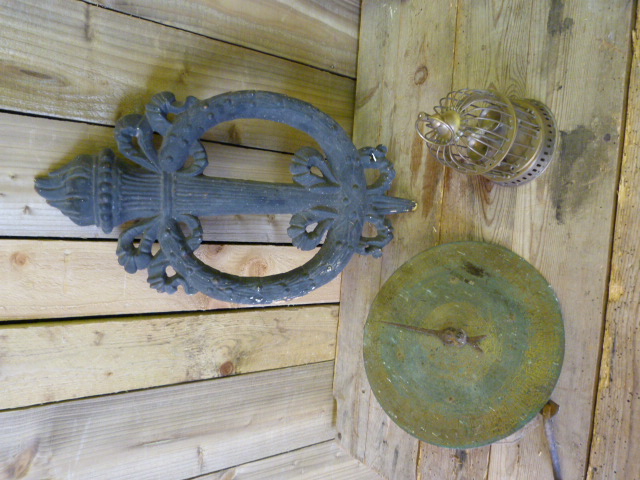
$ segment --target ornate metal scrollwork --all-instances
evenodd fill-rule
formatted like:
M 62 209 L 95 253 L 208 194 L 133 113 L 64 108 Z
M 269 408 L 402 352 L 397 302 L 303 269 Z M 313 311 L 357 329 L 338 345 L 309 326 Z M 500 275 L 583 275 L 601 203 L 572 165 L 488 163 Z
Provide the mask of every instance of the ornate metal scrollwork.
M 173 94 L 166 92 L 154 96 L 143 115 L 127 115 L 117 122 L 115 134 L 120 152 L 130 163 L 106 149 L 97 155 L 81 155 L 64 167 L 36 180 L 36 190 L 78 225 L 97 225 L 107 233 L 121 223 L 137 221 L 121 233 L 117 249 L 119 263 L 130 273 L 147 268 L 149 284 L 158 291 L 174 293 L 181 284 L 187 293 L 202 292 L 212 297 L 235 303 L 261 304 L 304 295 L 337 276 L 355 253 L 381 256 L 381 249 L 393 238 L 391 224 L 385 215 L 410 211 L 416 207 L 414 202 L 385 195 L 396 175 L 383 146 L 357 150 L 343 129 L 332 119 L 308 103 L 272 92 L 242 91 L 220 95 L 202 101 L 189 96 L 184 103 L 177 103 Z M 262 277 L 241 277 L 218 271 L 197 259 L 194 253 L 202 241 L 201 215 L 292 214 L 288 233 L 294 245 L 304 250 L 310 250 L 323 243 L 318 253 L 305 264 L 286 273 Z M 290 167 L 294 184 L 276 184 L 202 176 L 208 162 L 206 152 L 199 140 L 206 131 L 222 122 L 247 118 L 270 120 L 286 124 L 312 135 L 323 151 L 306 146 L 295 154 Z M 365 177 L 365 169 L 379 169 L 378 179 L 368 187 Z M 374 237 L 363 237 L 365 223 L 373 224 L 377 232 Z M 153 142 L 154 133 L 162 136 L 162 144 L 158 149 Z M 157 241 L 161 248 L 153 254 L 152 247 Z M 169 265 L 175 272 L 172 276 L 167 273 Z

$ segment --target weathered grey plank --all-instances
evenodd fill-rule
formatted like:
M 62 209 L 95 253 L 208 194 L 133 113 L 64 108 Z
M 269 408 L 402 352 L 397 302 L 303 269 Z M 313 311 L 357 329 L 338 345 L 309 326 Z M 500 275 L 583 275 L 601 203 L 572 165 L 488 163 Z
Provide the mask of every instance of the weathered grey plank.
M 187 295 L 181 287 L 174 295 L 157 292 L 148 285 L 146 270 L 129 274 L 118 264 L 115 242 L 22 240 L 0 239 L 0 265 L 8 274 L 0 284 L 0 323 L 7 320 L 40 319 L 206 310 L 229 308 L 245 308 L 249 305 L 230 304 L 201 294 Z M 241 276 L 262 276 L 285 272 L 305 263 L 316 251 L 301 251 L 296 248 L 267 245 L 203 245 L 195 253 L 201 260 L 219 270 Z M 305 296 L 294 299 L 285 304 L 334 303 L 339 299 L 340 279 L 338 278 Z
M 442 93 L 450 88 L 455 31 L 455 4 L 448 1 L 410 2 L 383 2 L 363 1 L 354 139 L 361 144 L 383 143 L 389 146 L 389 156 L 398 172 L 393 189 L 395 195 L 416 200 L 419 204 L 417 211 L 392 218 L 396 239 L 386 247 L 382 261 L 369 258 L 355 258 L 343 274 L 335 390 L 338 406 L 337 428 L 341 443 L 350 453 L 387 478 L 407 480 L 416 478 L 418 442 L 393 423 L 377 403 L 366 378 L 362 360 L 362 334 L 369 307 L 381 285 L 399 265 L 421 250 L 434 244 L 437 238 L 442 192 L 442 166 L 423 162 L 423 148 L 412 127 L 420 109 L 437 102 Z
M 351 365 L 360 359 L 357 342 L 366 313 L 380 282 L 412 254 L 433 244 L 469 239 L 483 240 L 507 246 L 534 264 L 556 289 L 563 308 L 568 339 L 564 370 L 553 396 L 561 408 L 555 423 L 566 478 L 580 478 L 585 474 L 605 294 L 625 84 L 633 3 L 625 2 L 479 2 L 462 0 L 441 6 L 424 21 L 411 21 L 434 6 L 434 2 L 408 2 L 364 3 L 362 13 L 361 58 L 370 59 L 362 64 L 367 80 L 358 86 L 355 134 L 364 131 L 391 145 L 390 154 L 399 170 L 397 193 L 418 192 L 424 196 L 424 211 L 436 213 L 422 217 L 416 212 L 396 220 L 398 241 L 388 246 L 381 267 L 354 262 L 344 274 L 343 307 L 339 332 L 336 395 L 339 401 L 338 429 L 347 448 L 390 477 L 405 468 L 396 478 L 414 478 L 411 449 L 388 447 L 381 437 L 393 446 L 405 446 L 374 403 L 361 371 Z M 532 184 L 514 190 L 492 186 L 489 182 L 446 171 L 443 202 L 439 203 L 437 167 L 412 129 L 418 110 L 430 110 L 450 89 L 487 87 L 542 100 L 554 110 L 562 136 L 561 160 Z M 446 458 L 452 453 L 422 446 L 418 472 L 425 476 L 436 470 L 442 477 L 461 475 L 472 478 L 539 478 L 550 473 L 550 462 L 540 428 L 529 430 L 519 443 L 494 445 L 489 458 L 489 448 L 467 452 L 463 468 Z M 431 89 L 432 99 L 410 90 L 413 81 L 423 79 Z M 441 47 L 449 32 L 455 31 L 455 49 Z M 432 69 L 429 63 L 452 57 L 455 62 Z M 396 452 L 398 463 L 392 468 L 383 466 Z M 425 41 L 425 51 L 411 41 Z M 367 32 L 375 32 L 377 42 L 367 37 Z M 412 34 L 393 33 L 402 30 Z
M 604 346 L 601 360 L 591 453 L 588 474 L 588 479 L 613 479 L 640 478 L 640 462 L 637 455 L 640 448 L 640 392 L 640 383 L 637 378 L 640 371 L 640 333 L 639 329 L 640 307 L 640 287 L 637 282 L 640 275 L 640 170 L 638 163 L 640 152 L 640 47 L 637 43 L 638 24 L 636 20 L 628 107 L 620 183 L 618 189 L 618 200 L 604 339 Z
M 566 335 L 565 357 L 562 374 L 552 397 L 561 407 L 554 421 L 564 478 L 584 478 L 588 458 L 598 354 L 600 347 L 618 166 L 633 5 L 625 0 L 610 2 L 534 2 L 522 1 L 478 2 L 461 0 L 459 4 L 454 88 L 493 86 L 510 94 L 538 99 L 546 103 L 555 115 L 561 135 L 560 157 L 542 176 L 530 184 L 514 189 L 494 186 L 480 178 L 470 178 L 451 171 L 446 178 L 440 242 L 468 239 L 488 241 L 506 246 L 525 258 L 541 271 L 556 291 L 563 311 Z M 518 443 L 491 446 L 488 479 L 521 478 L 551 478 L 551 463 L 541 429 L 529 431 Z M 482 478 L 486 473 L 477 469 L 475 476 Z
M 27 409 L 0 412 L 0 473 L 6 478 L 37 480 L 49 478 L 64 478 L 68 480 L 110 480 L 116 478 L 124 480 L 183 479 L 216 471 L 332 439 L 334 435 L 332 385 L 333 361 L 229 378 L 55 404 Z

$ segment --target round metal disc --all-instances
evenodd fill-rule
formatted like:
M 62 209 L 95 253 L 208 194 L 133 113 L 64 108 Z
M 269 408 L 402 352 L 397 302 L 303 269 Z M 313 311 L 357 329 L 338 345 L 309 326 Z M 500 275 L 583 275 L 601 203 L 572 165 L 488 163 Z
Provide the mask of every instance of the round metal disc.
M 382 288 L 373 303 L 364 331 L 364 358 L 366 372 L 374 394 L 387 414 L 404 430 L 428 443 L 453 448 L 469 448 L 489 444 L 513 433 L 532 419 L 549 399 L 560 373 L 564 351 L 564 332 L 560 308 L 552 288 L 535 268 L 516 254 L 502 247 L 481 242 L 461 242 L 441 245 L 423 252 L 399 268 Z

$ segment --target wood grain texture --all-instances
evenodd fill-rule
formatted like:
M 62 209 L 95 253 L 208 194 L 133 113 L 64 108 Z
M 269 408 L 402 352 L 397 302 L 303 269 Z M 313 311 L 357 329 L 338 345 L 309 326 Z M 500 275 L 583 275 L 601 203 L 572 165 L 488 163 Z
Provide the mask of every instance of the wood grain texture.
M 122 480 L 183 479 L 216 471 L 332 439 L 333 399 L 331 393 L 333 361 L 236 377 L 68 402 L 0 413 L 0 471 L 4 478 L 19 478 L 24 480 L 54 478 L 92 480 L 117 478 Z
M 130 276 L 116 263 L 115 242 L 95 230 L 76 227 L 40 199 L 33 190 L 33 177 L 64 165 L 79 153 L 94 153 L 113 144 L 113 124 L 121 115 L 141 112 L 154 94 L 169 89 L 182 101 L 188 94 L 204 98 L 232 90 L 259 89 L 283 93 L 312 103 L 351 132 L 354 90 L 355 34 L 359 6 L 356 0 L 277 2 L 243 2 L 126 2 L 169 17 L 145 19 L 78 0 L 0 1 L 0 235 L 13 238 L 0 239 L 0 264 L 5 275 L 0 291 L 0 410 L 0 431 L 0 479 L 186 479 L 218 472 L 226 480 L 238 470 L 244 475 L 300 478 L 303 472 L 316 478 L 377 479 L 377 475 L 330 443 L 325 449 L 301 452 L 305 447 L 335 438 L 332 386 L 339 279 L 306 297 L 287 304 L 324 303 L 320 306 L 232 310 L 198 315 L 187 312 L 239 307 L 198 295 L 161 295 L 148 288 L 145 272 Z M 283 125 L 256 121 L 227 122 L 206 134 L 210 165 L 205 174 L 268 181 L 291 181 L 289 153 L 313 142 L 308 136 Z M 197 255 L 216 268 L 241 275 L 267 275 L 288 270 L 307 261 L 315 252 L 301 252 L 291 247 L 205 245 Z M 288 216 L 220 217 L 203 222 L 206 240 L 220 242 L 288 243 Z M 93 237 L 93 241 L 46 240 L 42 237 Z M 177 24 L 161 25 L 170 17 L 193 25 Z M 288 25 L 290 34 L 278 37 L 279 26 Z M 191 15 L 173 15 L 184 7 Z M 259 151 L 234 146 L 267 148 Z M 158 316 L 153 312 L 180 312 Z
M 420 480 L 441 479 L 464 480 L 485 480 L 486 477 L 478 476 L 478 472 L 487 471 L 489 448 L 480 448 L 464 450 L 455 449 L 440 448 L 420 441 L 420 451 L 417 476 Z
M 107 235 L 97 227 L 80 227 L 67 218 L 57 209 L 48 205 L 44 199 L 34 190 L 34 178 L 61 167 L 81 154 L 96 154 L 104 148 L 117 149 L 113 135 L 114 129 L 75 122 L 63 121 L 0 113 L 0 151 L 4 160 L 0 163 L 0 231 L 3 236 L 32 237 L 117 238 L 122 228 L 117 228 Z M 270 182 L 291 183 L 292 179 L 289 169 L 291 156 L 274 152 L 244 148 L 203 141 L 210 161 L 204 175 Z M 286 231 L 289 225 L 290 215 L 245 215 L 241 216 L 203 217 L 202 222 L 205 241 L 255 243 L 291 243 Z
M 410 41 L 392 27 L 401 24 L 408 31 L 415 25 L 409 38 L 425 39 L 428 54 L 443 59 L 451 51 L 455 62 L 426 70 L 428 84 L 435 76 L 453 79 L 449 84 L 431 85 L 434 97 L 444 96 L 450 89 L 495 87 L 506 93 L 541 99 L 555 112 L 562 138 L 561 159 L 535 183 L 516 189 L 495 187 L 483 180 L 446 171 L 442 208 L 432 188 L 420 190 L 437 214 L 418 223 L 415 213 L 398 219 L 401 242 L 388 246 L 381 267 L 364 266 L 354 262 L 344 274 L 341 317 L 355 324 L 352 331 L 342 320 L 339 329 L 336 381 L 338 404 L 338 431 L 343 437 L 342 443 L 359 458 L 366 458 L 367 446 L 394 431 L 370 404 L 371 395 L 357 368 L 343 365 L 343 358 L 359 359 L 357 347 L 350 349 L 361 333 L 363 319 L 379 285 L 414 249 L 423 249 L 435 241 L 483 240 L 507 246 L 536 265 L 556 289 L 563 308 L 568 341 L 564 370 L 553 397 L 562 407 L 555 422 L 565 478 L 581 478 L 585 473 L 606 282 L 624 95 L 632 4 L 626 1 L 581 3 L 512 1 L 482 2 L 460 0 L 452 5 L 429 2 L 390 2 L 364 3 L 362 11 L 361 57 L 370 59 L 367 88 L 360 90 L 364 75 L 359 77 L 356 105 L 355 136 L 362 130 L 382 137 L 392 131 L 391 153 L 411 139 L 413 149 L 399 148 L 403 159 L 412 158 L 410 171 L 401 170 L 408 160 L 395 159 L 401 173 L 398 178 L 401 193 L 408 183 L 420 181 L 434 159 L 424 160 L 425 150 L 413 130 L 414 110 L 429 110 L 438 100 L 423 103 L 415 94 L 404 93 L 410 78 L 407 65 L 393 64 L 393 57 L 411 63 Z M 460 453 L 466 464 L 451 462 L 451 452 L 421 445 L 418 475 L 425 479 L 435 472 L 442 478 L 549 478 L 550 461 L 540 429 L 530 429 L 520 441 Z M 371 461 L 388 477 L 394 474 L 381 466 L 387 458 L 385 441 L 371 451 Z M 413 478 L 412 455 L 401 455 L 401 449 L 394 451 L 404 473 L 397 478 Z M 413 24 L 401 14 L 405 10 L 423 11 L 435 8 L 427 20 Z M 435 48 L 451 29 L 455 26 L 455 49 Z M 394 109 L 379 111 L 375 100 L 386 95 L 392 96 Z M 447 28 L 437 28 L 433 19 L 450 18 Z M 593 72 L 611 72 L 607 75 L 584 75 L 584 64 Z M 367 40 L 367 31 L 376 32 L 378 43 Z M 389 63 L 395 75 L 384 77 Z M 371 78 L 384 79 L 378 86 Z M 422 248 L 415 240 L 423 237 Z M 366 46 L 375 45 L 370 54 Z M 412 63 L 415 72 L 420 63 Z
M 534 480 L 545 479 L 554 480 L 549 445 L 546 436 L 542 416 L 538 415 L 521 432 L 517 432 L 513 435 L 520 438 L 514 441 L 502 441 L 480 450 L 482 450 L 488 454 L 490 449 L 490 463 L 487 477 L 477 476 L 487 471 L 487 460 L 480 465 L 473 465 L 468 461 L 468 478 L 485 478 L 493 480 L 512 479 L 529 479 Z M 465 452 L 472 458 L 479 453 L 474 450 L 469 450 Z M 554 417 L 553 428 L 556 435 L 557 429 Z M 561 477 L 567 479 L 572 477 Z
M 466 1 L 459 0 L 457 4 L 456 27 L 456 45 L 451 90 L 466 88 L 494 88 L 508 94 L 521 94 L 526 72 L 526 56 L 521 55 L 528 50 L 529 17 L 532 2 L 526 0 L 510 2 Z M 503 224 L 512 218 L 502 212 L 511 208 L 515 189 L 504 189 L 504 198 L 496 203 L 479 201 L 473 187 L 478 179 L 471 179 L 447 170 L 442 213 L 438 228 L 438 244 L 454 241 L 483 239 L 464 231 L 475 221 L 474 214 L 483 219 L 489 218 L 487 230 L 505 235 L 512 230 L 511 225 Z M 497 468 L 490 470 L 490 459 L 499 467 L 503 466 L 502 459 L 490 458 L 491 447 L 452 451 L 421 443 L 420 460 L 418 467 L 420 478 L 446 478 L 484 480 L 495 471 L 501 472 L 494 478 L 507 478 L 513 470 Z M 425 150 L 426 161 L 430 163 L 436 162 Z M 512 463 L 512 456 L 507 454 L 508 462 Z M 497 448 L 508 449 L 513 445 Z M 456 177 L 454 183 L 450 180 L 452 176 Z M 440 91 L 442 97 L 448 92 Z M 486 183 L 480 182 L 482 189 Z M 501 241 L 492 239 L 496 244 Z
M 383 480 L 380 476 L 349 455 L 334 442 L 326 442 L 320 444 L 255 462 L 200 477 L 193 480 L 229 480 L 233 479 L 246 480 Z
M 618 191 L 618 200 L 611 271 L 604 337 L 604 343 L 598 387 L 592 446 L 588 474 L 588 479 L 623 479 L 640 478 L 640 463 L 637 455 L 640 450 L 640 383 L 638 377 L 640 370 L 640 334 L 638 318 L 640 318 L 640 287 L 637 282 L 640 275 L 640 171 L 637 164 L 640 153 L 640 47 L 637 42 L 638 25 L 636 21 L 627 117 L 621 175 Z
M 102 8 L 75 0 L 28 0 L 20 2 L 3 2 L 0 33 L 4 52 L 0 65 L 0 109 L 112 125 L 122 115 L 141 111 L 154 94 L 167 90 L 174 92 L 179 100 L 189 95 L 204 98 L 229 91 L 251 89 L 275 91 L 310 102 L 334 118 L 350 133 L 352 124 L 354 85 L 353 80 L 293 62 Z M 207 138 L 231 143 L 291 152 L 309 143 L 308 136 L 283 125 L 261 121 L 238 121 L 224 123 L 207 134 Z
M 0 410 L 132 390 L 314 363 L 334 359 L 338 308 L 332 305 L 298 308 L 271 308 L 195 315 L 191 314 L 46 323 L 0 326 Z
M 414 2 L 371 2 L 363 2 L 354 136 L 356 142 L 372 144 L 383 143 L 389 146 L 389 156 L 398 172 L 393 189 L 395 195 L 416 200 L 420 204 L 415 212 L 393 217 L 395 240 L 385 248 L 382 261 L 366 258 L 354 259 L 343 273 L 335 390 L 338 406 L 337 429 L 341 444 L 352 454 L 386 478 L 407 480 L 416 478 L 418 442 L 393 423 L 380 407 L 368 384 L 362 362 L 362 333 L 371 303 L 381 285 L 398 266 L 420 251 L 434 244 L 437 238 L 442 192 L 443 170 L 441 166 L 421 161 L 426 148 L 413 132 L 413 125 L 420 110 L 437 102 L 442 92 L 450 90 L 455 30 L 455 6 L 448 1 Z
M 554 113 L 561 133 L 560 157 L 545 174 L 531 184 L 513 189 L 497 187 L 479 178 L 465 177 L 453 171 L 447 171 L 440 242 L 468 239 L 488 241 L 508 247 L 536 266 L 555 289 L 562 307 L 566 334 L 565 360 L 562 374 L 552 397 L 560 406 L 560 413 L 554 419 L 564 478 L 583 478 L 586 470 L 606 285 L 616 184 L 630 32 L 633 5 L 628 2 L 537 2 L 521 1 L 479 2 L 460 0 L 459 4 L 454 88 L 494 86 L 510 94 L 534 98 L 545 102 Z M 471 477 L 502 479 L 551 478 L 550 459 L 539 432 L 532 431 L 516 444 L 492 446 L 488 471 L 480 466 Z
M 0 265 L 7 274 L 0 284 L 0 322 L 8 320 L 60 318 L 162 312 L 205 310 L 246 307 L 217 300 L 201 294 L 188 295 L 181 289 L 173 295 L 159 293 L 148 286 L 146 271 L 129 274 L 118 264 L 114 242 L 11 240 L 0 240 Z M 310 259 L 315 251 L 303 252 L 294 247 L 231 245 L 203 245 L 195 253 L 201 260 L 219 270 L 243 276 L 263 276 L 288 271 Z M 307 295 L 291 300 L 286 304 L 335 303 L 339 299 L 340 277 Z
M 230 43 L 246 47 L 355 78 L 358 41 L 359 0 L 297 0 L 293 1 L 275 0 L 244 0 L 240 2 L 208 0 L 194 0 L 187 2 L 172 0 L 160 3 L 149 0 L 84 0 L 111 9 L 176 27 Z

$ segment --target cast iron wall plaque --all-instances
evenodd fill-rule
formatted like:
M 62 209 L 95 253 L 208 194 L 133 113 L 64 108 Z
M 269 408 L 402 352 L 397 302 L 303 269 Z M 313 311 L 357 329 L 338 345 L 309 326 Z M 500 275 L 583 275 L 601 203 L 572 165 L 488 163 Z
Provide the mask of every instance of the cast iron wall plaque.
M 136 221 L 119 236 L 117 252 L 119 262 L 130 274 L 147 267 L 150 286 L 162 292 L 174 293 L 181 284 L 188 293 L 202 292 L 212 297 L 235 303 L 260 304 L 302 296 L 338 276 L 354 253 L 380 256 L 382 248 L 393 238 L 391 224 L 386 215 L 414 210 L 415 202 L 385 195 L 396 175 L 383 146 L 356 149 L 345 131 L 331 118 L 308 103 L 273 92 L 241 91 L 219 95 L 203 101 L 189 96 L 184 103 L 177 103 L 173 94 L 166 92 L 154 96 L 143 115 L 127 115 L 118 121 L 115 132 L 119 150 L 131 163 L 117 156 L 108 148 L 97 155 L 81 155 L 64 167 L 36 180 L 37 192 L 78 225 L 97 225 L 106 233 L 122 223 Z M 305 264 L 286 273 L 262 277 L 241 277 L 218 271 L 197 259 L 194 253 L 202 241 L 201 215 L 292 214 L 288 233 L 294 245 L 304 250 L 312 249 L 324 242 L 316 255 Z M 201 175 L 208 162 L 206 151 L 199 140 L 205 132 L 220 123 L 237 119 L 263 119 L 287 124 L 310 135 L 318 142 L 323 152 L 307 146 L 295 154 L 290 167 L 294 184 L 276 184 L 211 177 Z M 378 180 L 367 186 L 365 169 L 379 170 Z M 363 236 L 363 227 L 368 222 L 377 229 L 374 237 Z M 162 145 L 157 149 L 153 141 L 154 132 L 162 136 Z M 161 249 L 153 255 L 152 246 L 158 240 Z M 168 275 L 168 266 L 174 267 L 176 274 Z

